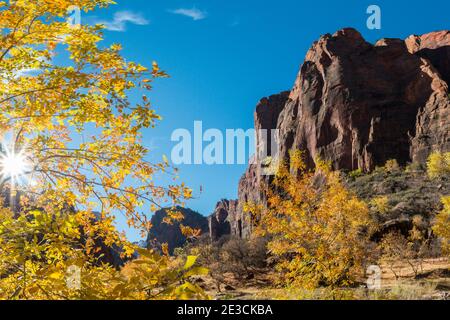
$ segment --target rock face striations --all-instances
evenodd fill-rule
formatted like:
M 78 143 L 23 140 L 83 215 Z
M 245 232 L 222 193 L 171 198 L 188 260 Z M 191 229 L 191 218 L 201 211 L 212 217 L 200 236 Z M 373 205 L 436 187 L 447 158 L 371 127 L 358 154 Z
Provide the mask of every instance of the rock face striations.
M 410 36 L 405 42 L 408 48 L 409 52 L 420 58 L 423 63 L 422 70 L 432 79 L 431 86 L 431 93 L 425 105 L 421 108 L 417 118 L 414 135 L 411 146 L 411 157 L 413 161 L 423 162 L 431 151 L 436 150 L 446 151 L 450 149 L 450 105 L 449 101 L 450 71 L 450 31 L 441 31 L 427 34 L 420 36 Z
M 450 147 L 449 127 L 450 121 L 448 86 L 444 78 L 448 76 L 448 49 L 450 45 L 450 38 L 446 31 L 447 36 L 435 37 L 428 35 L 416 38 L 416 48 L 412 42 L 412 36 L 406 42 L 398 39 L 383 39 L 373 45 L 365 41 L 355 29 L 344 29 L 332 35 L 326 35 L 316 42 L 308 52 L 288 101 L 281 114 L 277 126 L 281 133 L 281 155 L 286 157 L 288 150 L 292 148 L 305 150 L 310 165 L 314 165 L 314 158 L 318 156 L 330 160 L 335 169 L 355 170 L 359 168 L 368 171 L 390 159 L 395 159 L 401 164 L 411 161 L 424 161 L 430 150 Z M 434 52 L 444 48 L 447 54 Z M 420 41 L 421 37 L 430 41 Z M 426 56 L 434 57 L 429 61 Z
M 383 39 L 374 44 L 367 43 L 358 31 L 348 28 L 321 37 L 309 50 L 291 92 L 286 92 L 262 99 L 256 107 L 255 118 L 255 129 L 279 129 L 279 155 L 286 160 L 290 149 L 304 149 L 309 166 L 313 167 L 315 157 L 330 160 L 334 169 L 371 171 L 377 165 L 382 166 L 390 159 L 396 159 L 401 165 L 410 162 L 424 162 L 433 150 L 450 151 L 450 102 L 449 94 L 450 72 L 450 31 L 435 32 L 420 36 L 410 36 L 405 41 L 398 39 Z M 230 234 L 247 237 L 252 233 L 248 214 L 244 214 L 243 205 L 248 202 L 265 203 L 265 197 L 260 188 L 270 177 L 262 175 L 260 167 L 251 164 L 239 182 L 238 201 L 229 207 L 219 204 L 213 216 L 219 215 L 223 224 L 231 223 Z M 256 147 L 261 148 L 261 138 L 257 136 Z M 212 230 L 212 235 L 222 234 Z

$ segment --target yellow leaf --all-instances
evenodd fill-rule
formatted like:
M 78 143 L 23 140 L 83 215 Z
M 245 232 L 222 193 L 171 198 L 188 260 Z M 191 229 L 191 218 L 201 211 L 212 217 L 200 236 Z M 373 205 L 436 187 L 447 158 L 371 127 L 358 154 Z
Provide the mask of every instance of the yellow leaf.
M 187 260 L 184 267 L 185 270 L 190 269 L 195 263 L 198 257 L 196 256 L 189 256 L 188 255 Z

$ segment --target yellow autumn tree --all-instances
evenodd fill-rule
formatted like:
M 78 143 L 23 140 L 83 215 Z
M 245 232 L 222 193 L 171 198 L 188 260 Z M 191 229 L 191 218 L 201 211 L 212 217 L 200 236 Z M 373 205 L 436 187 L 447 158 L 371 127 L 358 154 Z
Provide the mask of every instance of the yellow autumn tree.
M 450 177 L 450 152 L 442 152 L 436 151 L 431 153 L 427 161 L 427 170 L 428 176 L 432 179 L 440 178 L 445 177 Z
M 444 254 L 450 255 L 450 196 L 446 196 L 442 198 L 443 210 L 436 216 L 436 220 L 432 229 L 438 237 L 440 237 L 442 241 L 442 247 Z
M 151 68 L 124 59 L 119 43 L 108 46 L 102 45 L 102 25 L 91 26 L 67 20 L 67 12 L 84 13 L 113 4 L 112 0 L 18 0 L 0 3 L 0 134 L 2 142 L 0 162 L 1 170 L 1 193 L 5 199 L 0 224 L 0 298 L 120 298 L 185 297 L 189 292 L 195 296 L 199 291 L 187 282 L 184 273 L 192 271 L 167 257 L 140 250 L 141 259 L 130 263 L 142 273 L 160 270 L 139 283 L 100 261 L 99 243 L 119 253 L 123 259 L 130 258 L 138 249 L 116 230 L 114 223 L 117 214 L 123 215 L 130 227 L 138 228 L 144 235 L 150 227 L 150 215 L 156 208 L 179 205 L 191 196 L 191 190 L 182 184 L 158 185 L 153 178 L 158 173 L 177 175 L 165 158 L 155 164 L 147 161 L 148 150 L 143 146 L 141 132 L 145 128 L 153 127 L 160 118 L 155 112 L 145 92 L 151 90 L 151 83 L 157 78 L 167 76 L 154 62 Z M 64 281 L 69 266 L 80 267 L 83 281 L 80 288 L 71 290 Z M 143 98 L 133 104 L 128 98 L 139 94 Z M 174 288 L 174 283 L 183 284 Z
M 286 164 L 281 166 L 267 192 L 268 201 L 267 208 L 252 205 L 246 206 L 255 216 L 258 233 L 270 237 L 268 248 L 271 254 L 278 258 L 277 269 L 282 273 L 281 282 L 288 286 L 312 289 L 322 286 L 334 288 L 350 285 L 361 270 L 365 260 L 365 253 L 368 231 L 371 225 L 367 206 L 343 186 L 338 172 L 331 171 L 330 166 L 320 160 L 315 171 L 306 170 L 302 152 L 296 151 L 291 153 L 290 165 Z

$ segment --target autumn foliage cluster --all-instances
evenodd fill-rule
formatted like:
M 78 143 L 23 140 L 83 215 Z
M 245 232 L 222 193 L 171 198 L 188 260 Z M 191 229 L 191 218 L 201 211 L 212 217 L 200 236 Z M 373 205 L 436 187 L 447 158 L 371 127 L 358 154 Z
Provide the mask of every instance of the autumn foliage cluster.
M 443 210 L 428 222 L 420 214 L 410 218 L 412 225 L 411 230 L 391 230 L 375 219 L 377 215 L 387 215 L 391 209 L 388 196 L 374 197 L 364 201 L 360 199 L 345 186 L 345 174 L 338 171 L 332 171 L 326 162 L 316 158 L 316 168 L 312 170 L 306 168 L 302 151 L 291 151 L 289 161 L 285 161 L 278 169 L 277 174 L 269 184 L 264 186 L 267 199 L 265 204 L 247 204 L 246 210 L 252 213 L 256 233 L 269 239 L 268 248 L 269 254 L 275 258 L 280 284 L 287 288 L 298 288 L 313 290 L 321 287 L 332 289 L 350 287 L 363 281 L 370 265 L 383 265 L 390 269 L 398 278 L 397 268 L 407 265 L 416 276 L 423 270 L 423 259 L 449 253 L 450 229 L 450 205 L 448 195 L 442 198 Z M 430 179 L 448 179 L 450 166 L 447 153 L 433 152 L 428 159 L 427 170 Z M 395 160 L 389 160 L 382 169 L 386 173 L 398 172 L 402 170 Z M 350 172 L 349 177 L 356 179 Z
M 282 273 L 281 281 L 286 285 L 311 289 L 321 286 L 337 287 L 351 285 L 357 275 L 365 264 L 364 255 L 371 225 L 367 205 L 346 189 L 340 181 L 339 173 L 332 171 L 327 163 L 320 161 L 315 171 L 307 170 L 300 151 L 291 152 L 290 163 L 281 166 L 273 182 L 267 191 L 268 199 L 267 210 L 259 206 L 249 205 L 247 209 L 252 212 L 257 222 L 257 233 L 271 238 L 268 247 L 270 253 L 279 257 L 277 268 Z
M 189 257 L 186 263 L 151 251 L 138 248 L 126 240 L 125 235 L 118 232 L 114 224 L 117 215 L 122 215 L 131 227 L 139 229 L 144 235 L 151 226 L 148 218 L 157 207 L 181 204 L 192 192 L 182 184 L 159 185 L 153 180 L 154 175 L 164 173 L 176 178 L 176 173 L 164 158 L 158 163 L 147 162 L 148 150 L 141 144 L 141 132 L 143 128 L 153 127 L 160 118 L 154 111 L 146 94 L 155 78 L 166 77 L 155 62 L 151 68 L 123 59 L 120 45 L 102 46 L 102 26 L 74 25 L 66 21 L 68 11 L 77 8 L 84 13 L 113 4 L 111 0 L 19 0 L 0 3 L 0 133 L 2 141 L 2 156 L 20 155 L 23 166 L 19 177 L 2 170 L 1 188 L 3 208 L 0 212 L 0 299 L 138 299 L 204 297 L 202 291 L 187 281 L 193 273 L 205 271 L 194 267 L 195 257 Z M 123 262 L 138 256 L 122 268 L 105 262 L 105 255 L 116 256 Z M 130 94 L 142 95 L 141 102 L 130 103 Z

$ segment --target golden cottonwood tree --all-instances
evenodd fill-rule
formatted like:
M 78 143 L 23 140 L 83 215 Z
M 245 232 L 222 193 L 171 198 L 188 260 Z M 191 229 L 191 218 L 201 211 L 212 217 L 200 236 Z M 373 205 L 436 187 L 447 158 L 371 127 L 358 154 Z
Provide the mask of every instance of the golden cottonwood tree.
M 436 151 L 431 153 L 427 160 L 427 170 L 428 176 L 432 179 L 450 177 L 450 152 L 442 152 Z
M 144 234 L 150 227 L 149 218 L 151 211 L 159 207 L 179 204 L 191 196 L 191 191 L 182 184 L 158 185 L 153 178 L 157 173 L 177 174 L 164 159 L 159 164 L 146 161 L 148 151 L 141 143 L 141 129 L 154 126 L 159 119 L 144 91 L 150 91 L 153 79 L 166 76 L 154 62 L 150 69 L 139 64 L 126 61 L 121 55 L 121 45 L 101 46 L 103 26 L 74 25 L 66 21 L 67 10 L 76 8 L 86 12 L 113 4 L 112 0 L 18 0 L 7 2 L 0 0 L 0 135 L 4 142 L 2 146 L 2 194 L 10 192 L 12 197 L 7 205 L 15 210 L 3 209 L 0 227 L 0 298 L 127 298 L 126 292 L 130 292 L 130 298 L 145 298 L 156 297 L 155 291 L 162 290 L 168 298 L 196 291 L 187 283 L 175 293 L 163 289 L 184 278 L 168 257 L 142 252 L 138 264 L 142 271 L 160 270 L 153 276 L 147 276 L 148 283 L 132 283 L 120 272 L 98 262 L 98 241 L 111 248 L 120 248 L 121 257 L 129 257 L 137 250 L 114 228 L 115 214 L 124 215 L 130 227 L 139 228 Z M 62 280 L 67 267 L 72 264 L 80 267 L 83 275 L 82 288 L 68 292 Z M 139 102 L 131 103 L 129 97 L 136 92 L 143 97 Z
M 450 255 L 450 196 L 442 197 L 443 209 L 437 216 L 433 228 L 432 228 L 436 235 L 441 238 L 442 242 L 442 247 L 444 254 Z
M 272 183 L 267 191 L 268 202 L 266 208 L 249 204 L 246 209 L 253 213 L 257 222 L 257 230 L 259 234 L 271 237 L 268 247 L 271 254 L 278 258 L 277 269 L 282 272 L 282 283 L 289 286 L 313 289 L 322 286 L 336 287 L 350 285 L 365 262 L 365 253 L 368 230 L 371 225 L 367 205 L 346 189 L 340 181 L 339 172 L 332 172 L 328 164 L 320 162 L 315 171 L 307 171 L 300 151 L 291 152 L 290 165 L 285 164 L 280 167 Z

